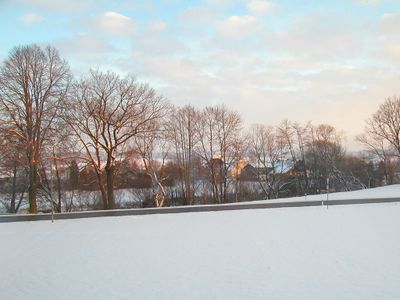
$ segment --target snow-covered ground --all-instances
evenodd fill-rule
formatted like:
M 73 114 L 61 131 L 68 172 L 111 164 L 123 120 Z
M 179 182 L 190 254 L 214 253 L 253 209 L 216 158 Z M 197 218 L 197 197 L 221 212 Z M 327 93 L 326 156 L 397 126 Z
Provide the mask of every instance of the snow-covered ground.
M 58 220 L 53 224 L 47 221 L 11 223 L 0 223 L 0 299 L 228 299 L 330 299 L 334 300 L 345 299 L 359 300 L 377 299 L 400 300 L 400 204 L 378 204 L 326 207 L 312 207 L 157 215 Z
M 298 197 L 286 198 L 282 198 L 270 200 L 253 201 L 253 203 L 259 203 L 267 201 L 268 202 L 281 202 L 304 201 L 320 201 L 328 199 L 331 200 L 339 200 L 362 199 L 373 199 L 396 198 L 400 198 L 400 184 L 390 185 L 381 187 L 359 190 L 347 192 L 340 192 L 325 194 L 310 195 Z
M 330 193 L 328 196 L 329 200 L 367 199 L 375 198 L 379 199 L 386 198 L 400 198 L 400 184 L 393 185 L 375 188 L 346 192 Z M 125 208 L 140 207 L 140 200 L 150 196 L 151 192 L 149 189 L 119 189 L 115 191 L 115 200 L 119 207 Z M 76 210 L 87 210 L 87 209 L 95 206 L 95 203 L 100 201 L 100 195 L 98 191 L 87 191 L 73 192 L 67 191 L 64 196 L 67 200 L 65 201 L 69 203 L 73 200 Z M 317 195 L 310 195 L 298 197 L 284 198 L 264 200 L 254 201 L 250 201 L 250 203 L 277 202 L 315 201 L 320 201 L 328 199 L 326 194 L 319 194 Z M 5 204 L 9 201 L 8 199 L 9 195 L 0 194 L 0 214 L 6 214 L 7 212 Z M 41 210 L 50 210 L 49 202 L 45 201 L 39 201 L 38 205 Z M 19 213 L 27 213 L 28 207 L 27 201 L 25 200 L 22 205 Z M 237 204 L 236 203 L 224 204 L 227 205 Z M 66 205 L 63 202 L 63 207 Z

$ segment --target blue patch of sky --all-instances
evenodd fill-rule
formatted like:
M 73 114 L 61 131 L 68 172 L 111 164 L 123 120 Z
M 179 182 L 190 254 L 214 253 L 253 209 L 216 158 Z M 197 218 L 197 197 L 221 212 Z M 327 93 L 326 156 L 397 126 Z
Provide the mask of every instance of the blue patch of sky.
M 70 24 L 72 20 L 84 19 L 89 16 L 94 17 L 106 11 L 114 11 L 128 16 L 135 20 L 139 31 L 146 27 L 151 21 L 160 20 L 166 22 L 171 29 L 171 33 L 190 48 L 199 49 L 203 43 L 197 40 L 212 34 L 215 30 L 216 21 L 221 21 L 233 15 L 244 15 L 249 14 L 245 2 L 236 3 L 218 12 L 217 18 L 206 24 L 190 25 L 194 31 L 190 34 L 190 29 L 180 28 L 185 25 L 178 22 L 179 15 L 189 7 L 206 5 L 204 1 L 159 1 L 143 4 L 127 5 L 119 1 L 110 1 L 103 5 L 95 6 L 88 11 L 80 12 L 43 12 L 43 22 L 30 25 L 22 25 L 19 19 L 25 14 L 31 12 L 41 13 L 30 6 L 22 6 L 10 5 L 1 7 L 0 33 L 2 38 L 0 56 L 4 56 L 4 52 L 16 45 L 35 42 L 40 43 L 50 42 L 60 38 L 70 37 L 84 29 Z M 337 18 L 354 23 L 361 22 L 375 21 L 385 13 L 399 11 L 400 6 L 398 1 L 385 1 L 378 5 L 363 5 L 350 0 L 339 0 L 335 1 L 327 0 L 314 1 L 294 0 L 284 0 L 282 1 L 273 1 L 276 6 L 275 11 L 265 16 L 258 16 L 259 19 L 267 23 L 267 29 L 273 31 L 288 28 L 297 18 L 312 14 L 318 11 L 323 11 L 333 15 Z M 116 47 L 126 49 L 132 44 L 123 39 L 106 37 Z

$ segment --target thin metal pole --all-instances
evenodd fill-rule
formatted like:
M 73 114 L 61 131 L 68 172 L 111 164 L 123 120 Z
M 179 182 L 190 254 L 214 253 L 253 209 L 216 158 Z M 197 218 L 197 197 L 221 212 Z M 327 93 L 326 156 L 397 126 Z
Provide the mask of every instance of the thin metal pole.
M 330 179 L 328 175 L 327 180 L 327 184 L 326 188 L 327 192 L 326 197 L 327 202 L 326 203 L 328 209 L 329 192 L 329 179 Z
M 53 166 L 51 161 L 50 163 L 50 190 L 51 208 L 51 220 L 53 224 L 54 222 L 54 209 L 53 188 Z

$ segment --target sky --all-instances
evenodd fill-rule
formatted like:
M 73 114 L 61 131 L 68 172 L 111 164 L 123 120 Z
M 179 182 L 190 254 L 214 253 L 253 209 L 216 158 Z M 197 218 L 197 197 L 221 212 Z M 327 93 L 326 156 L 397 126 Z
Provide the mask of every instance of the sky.
M 34 43 L 55 46 L 69 63 L 76 77 L 84 75 L 91 68 L 114 71 L 122 75 L 133 74 L 141 81 L 145 81 L 176 105 L 190 104 L 200 107 L 217 104 L 222 104 L 241 113 L 246 126 L 255 123 L 277 125 L 284 119 L 301 122 L 325 123 L 333 125 L 345 132 L 347 149 L 351 150 L 359 147 L 353 138 L 364 130 L 365 121 L 387 97 L 400 95 L 400 0 L 274 0 L 207 0 L 193 1 L 166 0 L 154 1 L 118 0 L 114 1 L 94 0 L 0 0 L 0 60 L 3 61 L 14 46 Z

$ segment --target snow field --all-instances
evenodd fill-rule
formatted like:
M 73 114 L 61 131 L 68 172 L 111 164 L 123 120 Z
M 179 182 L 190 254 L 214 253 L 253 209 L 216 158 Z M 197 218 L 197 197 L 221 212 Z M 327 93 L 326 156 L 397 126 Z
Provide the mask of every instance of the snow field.
M 373 199 L 396 198 L 400 198 L 400 184 L 395 184 L 391 185 L 373 188 L 353 191 L 343 192 L 336 192 L 328 194 L 328 200 L 339 200 L 362 199 Z M 251 203 L 271 202 L 285 202 L 308 201 L 325 201 L 327 198 L 327 193 L 311 195 L 297 197 L 285 198 L 272 199 L 268 200 L 252 201 Z
M 315 207 L 161 215 L 114 217 L 57 221 L 53 224 L 45 221 L 0 224 L 0 299 L 232 299 L 400 299 L 400 204 L 377 204 L 373 205 L 338 206 L 329 208 Z

